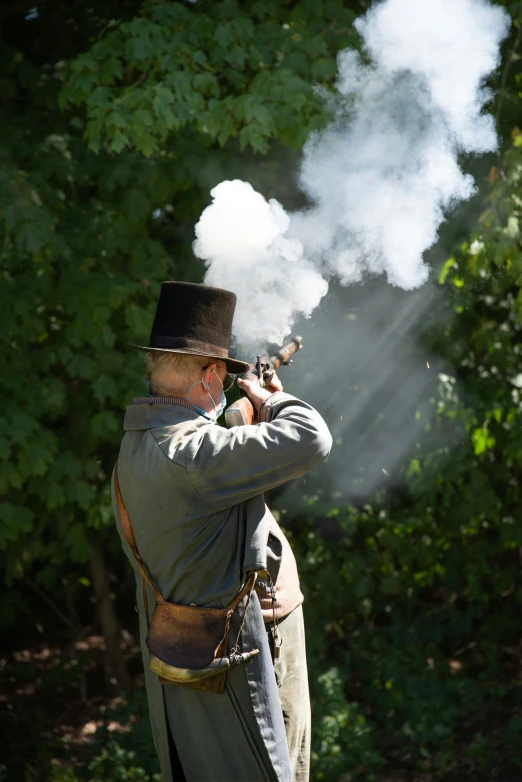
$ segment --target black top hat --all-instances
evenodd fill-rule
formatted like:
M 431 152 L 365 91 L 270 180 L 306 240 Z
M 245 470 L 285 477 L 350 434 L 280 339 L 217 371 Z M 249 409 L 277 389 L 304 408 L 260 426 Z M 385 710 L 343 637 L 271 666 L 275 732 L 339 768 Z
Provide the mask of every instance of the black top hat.
M 140 350 L 158 350 L 170 352 L 205 356 L 221 360 L 225 363 L 228 371 L 234 373 L 243 373 L 249 369 L 248 363 L 228 357 L 233 317 L 237 298 L 234 293 L 215 287 L 186 282 L 167 281 L 162 283 L 148 347 L 132 345 Z

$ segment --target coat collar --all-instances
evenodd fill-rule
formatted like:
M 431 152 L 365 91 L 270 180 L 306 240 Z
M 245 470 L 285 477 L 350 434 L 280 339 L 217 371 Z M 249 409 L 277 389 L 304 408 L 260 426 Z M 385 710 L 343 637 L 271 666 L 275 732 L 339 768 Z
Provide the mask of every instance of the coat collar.
M 144 430 L 177 425 L 191 420 L 198 426 L 216 423 L 210 419 L 203 416 L 184 399 L 173 397 L 140 397 L 134 399 L 132 403 L 127 407 L 124 420 L 124 431 Z

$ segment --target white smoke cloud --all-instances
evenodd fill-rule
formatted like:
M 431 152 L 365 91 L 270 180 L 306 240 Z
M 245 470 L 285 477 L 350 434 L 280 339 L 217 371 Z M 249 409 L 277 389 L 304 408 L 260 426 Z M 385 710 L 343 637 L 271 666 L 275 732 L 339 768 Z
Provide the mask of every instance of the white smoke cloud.
M 446 211 L 475 192 L 473 178 L 463 173 L 458 164 L 458 154 L 493 151 L 497 143 L 493 119 L 483 108 L 491 96 L 482 83 L 499 62 L 499 47 L 509 28 L 509 17 L 504 10 L 483 0 L 386 0 L 376 4 L 356 22 L 368 63 L 354 50 L 339 53 L 337 87 L 329 99 L 335 118 L 324 132 L 314 134 L 306 143 L 299 174 L 299 184 L 313 206 L 289 217 L 277 200 L 268 202 L 247 183 L 238 180 L 220 183 L 212 192 L 214 203 L 204 211 L 196 228 L 195 254 L 207 262 L 206 283 L 234 290 L 239 295 L 234 328 L 239 342 L 280 341 L 288 334 L 298 313 L 309 316 L 327 290 L 327 280 L 335 276 L 345 285 L 363 279 L 368 274 L 385 274 L 390 283 L 408 290 L 421 286 L 429 275 L 422 253 L 434 244 Z
M 210 192 L 215 202 L 204 210 L 196 227 L 197 239 L 194 244 L 194 251 L 197 257 L 209 259 L 205 283 L 234 291 L 239 296 L 234 321 L 234 331 L 240 342 L 247 345 L 254 345 L 264 338 L 268 342 L 281 343 L 290 330 L 297 312 L 309 316 L 329 287 L 320 271 L 304 257 L 302 244 L 298 239 L 285 236 L 291 219 L 274 198 L 268 202 L 245 181 L 223 181 Z

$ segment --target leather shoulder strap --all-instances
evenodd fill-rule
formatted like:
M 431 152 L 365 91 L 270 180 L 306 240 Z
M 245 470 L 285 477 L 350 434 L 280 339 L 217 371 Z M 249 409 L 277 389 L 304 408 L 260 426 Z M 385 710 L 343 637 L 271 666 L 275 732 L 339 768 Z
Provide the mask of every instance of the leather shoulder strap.
M 135 559 L 143 580 L 149 584 L 153 591 L 158 602 L 165 602 L 163 598 L 152 581 L 144 564 L 138 552 L 135 538 L 130 519 L 125 506 L 119 485 L 118 474 L 118 464 L 116 463 L 114 474 L 116 496 L 120 521 L 125 537 L 130 547 Z M 256 581 L 257 573 L 253 573 L 249 578 L 243 588 L 234 599 L 226 608 L 234 611 L 244 596 L 248 594 L 248 602 L 250 601 L 250 597 Z M 146 592 L 144 588 L 144 599 L 146 610 L 147 620 L 148 618 L 148 611 L 146 599 Z M 242 621 L 240 631 L 243 623 Z
M 257 573 L 253 573 L 249 578 L 244 586 L 230 604 L 225 608 L 234 610 L 239 604 L 245 595 L 249 594 L 249 600 L 252 591 L 254 588 L 257 577 Z
M 135 538 L 130 519 L 125 506 L 121 493 L 118 477 L 118 464 L 116 463 L 114 474 L 116 496 L 120 521 L 123 532 L 132 552 L 143 579 L 149 584 L 153 591 L 158 602 L 164 602 L 160 593 L 152 581 L 146 568 L 138 552 Z

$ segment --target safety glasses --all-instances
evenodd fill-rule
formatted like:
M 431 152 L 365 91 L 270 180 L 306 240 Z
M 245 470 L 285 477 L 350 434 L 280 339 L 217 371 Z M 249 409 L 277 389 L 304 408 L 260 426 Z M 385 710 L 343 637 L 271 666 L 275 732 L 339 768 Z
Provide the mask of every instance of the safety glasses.
M 227 372 L 225 376 L 225 379 L 223 383 L 223 390 L 226 394 L 234 385 L 236 380 L 236 378 Z
M 223 387 L 223 391 L 226 393 L 231 390 L 234 385 L 236 381 L 236 377 L 225 371 L 225 378 L 222 383 Z M 216 366 L 220 369 L 225 369 L 225 367 L 218 365 Z M 208 365 L 203 367 L 203 371 L 207 369 Z

